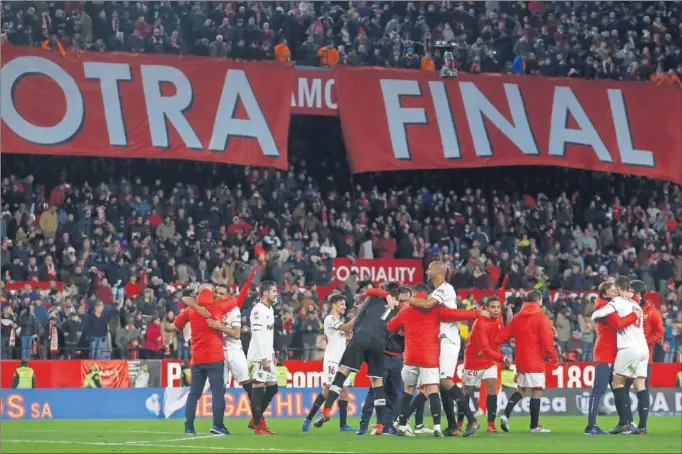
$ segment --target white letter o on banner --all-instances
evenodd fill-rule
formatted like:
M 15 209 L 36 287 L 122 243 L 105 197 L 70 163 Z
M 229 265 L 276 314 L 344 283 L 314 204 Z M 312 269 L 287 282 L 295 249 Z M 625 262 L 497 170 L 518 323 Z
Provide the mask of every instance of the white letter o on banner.
M 350 271 L 348 267 L 344 266 L 338 266 L 335 271 L 336 279 L 341 282 L 343 282 L 349 277 L 350 273 Z
M 6 64 L 1 71 L 0 80 L 1 114 L 8 127 L 24 140 L 41 145 L 54 145 L 67 141 L 76 134 L 81 127 L 84 116 L 84 103 L 82 94 L 78 86 L 72 77 L 58 65 L 44 58 L 27 56 L 17 58 Z M 66 111 L 64 116 L 57 125 L 44 127 L 35 125 L 25 120 L 19 113 L 14 105 L 13 88 L 18 79 L 27 74 L 38 74 L 46 76 L 56 82 L 64 93 L 66 100 Z

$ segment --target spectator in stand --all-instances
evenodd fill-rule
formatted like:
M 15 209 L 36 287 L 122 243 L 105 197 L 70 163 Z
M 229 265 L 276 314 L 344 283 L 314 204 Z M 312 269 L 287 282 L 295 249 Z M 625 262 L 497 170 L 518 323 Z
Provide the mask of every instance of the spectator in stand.
M 12 348 L 16 343 L 17 336 L 16 332 L 17 325 L 17 321 L 12 308 L 9 304 L 2 305 L 2 315 L 0 319 L 0 359 L 12 359 Z
M 139 357 L 140 341 L 140 332 L 135 326 L 133 317 L 128 317 L 125 321 L 125 325 L 118 330 L 115 337 L 115 343 L 121 358 L 126 359 L 136 359 Z
M 21 360 L 28 360 L 34 353 L 35 342 L 41 333 L 42 327 L 35 315 L 35 308 L 33 305 L 29 305 L 19 316 L 18 324 L 21 343 Z
M 163 340 L 165 348 L 164 353 L 166 357 L 171 357 L 177 352 L 178 348 L 178 332 L 175 328 L 174 324 L 175 314 L 173 311 L 168 311 L 161 324 L 161 328 L 163 333 Z
M 151 318 L 151 322 L 146 327 L 144 347 L 143 355 L 144 359 L 159 359 L 163 357 L 164 341 L 162 333 L 160 317 L 155 314 Z
M 103 346 L 109 333 L 108 321 L 103 312 L 104 307 L 103 303 L 99 302 L 95 304 L 93 312 L 85 319 L 85 323 L 83 329 L 82 337 L 89 341 L 90 353 L 92 359 L 103 359 L 101 354 Z
M 304 348 L 302 360 L 311 360 L 315 358 L 317 346 L 317 338 L 320 332 L 320 321 L 313 309 L 310 309 L 305 320 L 302 323 L 301 330 L 303 334 L 303 344 Z
M 79 342 L 82 335 L 82 328 L 83 324 L 77 312 L 68 313 L 67 319 L 62 325 L 62 330 L 64 338 L 65 347 L 64 354 L 65 359 L 76 359 Z
M 580 360 L 584 362 L 592 362 L 593 358 L 593 351 L 595 339 L 595 329 L 591 319 L 585 318 L 583 314 L 578 314 L 577 319 L 579 326 L 579 331 L 580 335 L 582 356 Z

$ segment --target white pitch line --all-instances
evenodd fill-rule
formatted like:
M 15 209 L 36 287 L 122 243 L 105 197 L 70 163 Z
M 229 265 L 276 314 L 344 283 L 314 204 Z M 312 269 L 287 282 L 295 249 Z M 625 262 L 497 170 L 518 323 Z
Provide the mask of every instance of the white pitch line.
M 331 451 L 299 449 L 260 448 L 227 447 L 196 445 L 187 445 L 183 444 L 179 446 L 153 443 L 141 445 L 135 445 L 137 446 L 165 448 L 183 447 L 182 448 L 205 450 L 234 451 L 242 452 L 240 451 L 261 452 L 307 453 L 318 454 L 362 454 L 362 452 L 350 451 Z
M 137 441 L 123 442 L 123 444 L 128 445 L 144 445 L 161 441 L 161 442 L 168 443 L 191 440 L 210 438 L 222 437 L 224 435 L 211 434 L 206 435 L 197 435 L 199 436 L 191 435 L 186 435 L 185 437 L 181 438 L 155 440 Z
M 179 430 L 174 432 L 168 431 L 149 431 L 145 430 L 133 431 L 111 430 L 91 429 L 87 429 L 79 428 L 78 431 L 81 432 L 112 433 L 113 434 L 148 434 L 171 435 L 177 435 L 182 432 Z M 38 433 L 42 432 L 49 433 L 62 433 L 63 429 L 59 430 L 55 429 L 11 429 L 11 431 L 22 432 L 29 432 Z
M 130 442 L 85 442 L 77 441 L 47 440 L 3 439 L 3 443 L 31 443 L 81 445 L 88 446 L 116 446 L 168 448 L 182 448 L 202 450 L 234 451 L 239 452 L 287 452 L 300 453 L 323 454 L 361 454 L 357 452 L 341 451 L 304 450 L 290 449 L 268 448 L 238 447 L 230 447 L 203 445 L 177 445 L 152 442 L 136 442 L 136 444 L 130 444 Z M 198 438 L 208 438 L 208 436 L 201 436 L 199 437 L 188 437 L 176 441 L 191 441 Z M 167 443 L 176 440 L 166 440 Z M 223 436 L 211 435 L 214 437 L 221 437 Z

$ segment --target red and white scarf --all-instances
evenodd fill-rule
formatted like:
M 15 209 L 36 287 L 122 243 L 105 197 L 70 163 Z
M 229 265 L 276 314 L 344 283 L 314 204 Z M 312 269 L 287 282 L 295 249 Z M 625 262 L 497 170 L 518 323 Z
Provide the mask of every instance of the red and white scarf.
M 58 333 L 56 325 L 54 321 L 50 320 L 49 324 L 50 342 L 50 353 L 54 353 L 58 352 L 59 348 L 58 347 Z
M 16 327 L 13 327 L 11 330 L 9 338 L 9 346 L 11 347 L 15 347 L 16 343 Z

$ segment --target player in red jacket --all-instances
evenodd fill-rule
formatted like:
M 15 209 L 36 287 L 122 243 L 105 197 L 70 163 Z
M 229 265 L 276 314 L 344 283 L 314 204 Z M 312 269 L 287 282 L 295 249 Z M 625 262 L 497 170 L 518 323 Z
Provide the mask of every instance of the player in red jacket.
M 190 324 L 192 335 L 191 343 L 192 359 L 192 379 L 185 412 L 185 434 L 195 434 L 194 422 L 198 400 L 201 396 L 207 379 L 210 383 L 213 400 L 213 425 L 210 433 L 219 434 L 230 434 L 224 424 L 225 401 L 223 396 L 225 387 L 223 374 L 224 366 L 223 339 L 221 332 L 210 327 L 206 318 L 193 308 L 186 308 L 176 318 L 174 324 L 181 332 L 186 324 Z M 204 284 L 199 287 L 196 303 L 206 309 L 210 314 L 212 318 L 222 319 L 223 315 L 236 306 L 236 300 L 231 304 L 215 301 L 213 287 L 209 284 Z
M 660 342 L 663 338 L 665 333 L 665 329 L 660 311 L 651 303 L 645 299 L 647 290 L 646 285 L 643 281 L 637 280 L 631 282 L 631 289 L 634 291 L 633 298 L 642 308 L 644 315 L 643 327 L 649 351 L 648 371 L 646 381 L 646 391 L 650 392 L 649 383 L 651 372 L 654 345 Z M 640 412 L 640 423 L 636 434 L 647 434 L 647 429 L 644 422 L 642 422 L 642 412 Z M 626 393 L 629 400 L 629 390 L 633 383 L 632 378 L 626 381 Z M 631 404 L 626 406 L 629 417 L 628 423 L 633 423 Z
M 387 329 L 392 332 L 397 332 L 402 329 L 405 337 L 405 351 L 403 357 L 402 377 L 404 385 L 404 392 L 402 397 L 398 431 L 400 436 L 414 436 L 411 432 L 407 430 L 407 419 L 409 415 L 409 409 L 417 383 L 422 381 L 422 392 L 417 397 L 428 395 L 431 409 L 441 409 L 441 402 L 439 388 L 440 381 L 439 362 L 439 328 L 441 322 L 453 322 L 465 320 L 472 320 L 479 316 L 489 316 L 485 310 L 476 311 L 449 309 L 442 305 L 438 305 L 428 309 L 419 309 L 413 306 L 406 307 L 396 316 L 388 322 Z M 440 425 L 440 413 L 432 411 L 434 423 L 433 437 L 443 437 Z
M 554 346 L 554 337 L 552 323 L 544 312 L 542 305 L 542 293 L 534 289 L 526 295 L 526 302 L 506 327 L 501 330 L 496 337 L 496 344 L 505 343 L 514 336 L 516 349 L 517 384 L 520 390 L 512 394 L 505 410 L 505 414 L 501 417 L 501 427 L 505 432 L 509 432 L 509 418 L 514 407 L 522 398 L 527 390 L 531 390 L 530 409 L 531 418 L 530 432 L 539 433 L 551 432 L 539 425 L 540 402 L 545 384 L 545 359 L 558 366 L 559 358 Z
M 499 362 L 511 366 L 511 359 L 501 354 L 495 340 L 503 326 L 503 320 L 501 316 L 501 304 L 498 297 L 492 297 L 486 303 L 485 309 L 490 313 L 490 318 L 479 318 L 474 322 L 469 339 L 464 352 L 464 393 L 471 397 L 475 391 L 479 389 L 482 381 L 485 385 L 487 397 L 486 402 L 488 417 L 488 423 L 487 432 L 496 433 L 495 420 L 497 412 L 498 368 Z
M 615 312 L 599 320 L 596 325 L 596 340 L 593 352 L 595 367 L 595 376 L 588 407 L 588 423 L 583 434 L 590 435 L 606 435 L 596 424 L 596 420 L 601 399 L 605 393 L 611 381 L 613 365 L 615 361 L 617 350 L 617 331 L 634 323 L 637 319 L 636 314 L 632 314 L 622 319 Z M 607 305 L 610 300 L 619 295 L 614 282 L 608 281 L 601 284 L 598 288 L 598 297 L 593 309 L 598 310 Z

